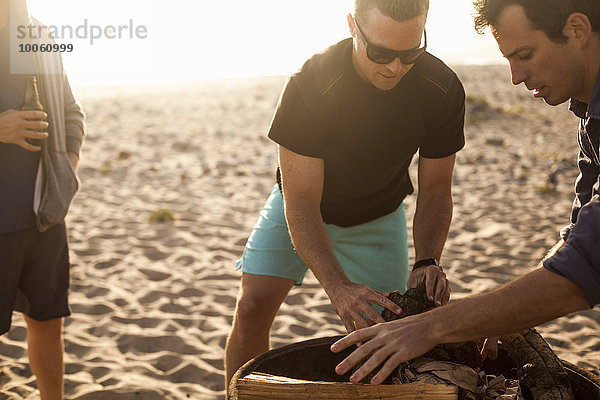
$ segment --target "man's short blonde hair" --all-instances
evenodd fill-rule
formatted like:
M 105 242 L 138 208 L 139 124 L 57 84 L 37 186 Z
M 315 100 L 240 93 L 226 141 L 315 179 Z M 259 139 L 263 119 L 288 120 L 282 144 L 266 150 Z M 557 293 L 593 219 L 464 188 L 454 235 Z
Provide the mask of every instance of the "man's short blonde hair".
M 355 15 L 359 18 L 364 18 L 366 12 L 373 8 L 377 8 L 383 14 L 397 21 L 406 21 L 418 16 L 427 14 L 429 7 L 429 0 L 355 0 Z

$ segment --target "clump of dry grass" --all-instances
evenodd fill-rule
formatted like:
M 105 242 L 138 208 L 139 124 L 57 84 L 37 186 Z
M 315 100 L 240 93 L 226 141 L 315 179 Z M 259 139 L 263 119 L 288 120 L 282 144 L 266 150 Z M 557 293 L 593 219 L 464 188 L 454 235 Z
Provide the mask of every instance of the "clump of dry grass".
M 547 181 L 543 184 L 535 187 L 535 189 L 538 193 L 546 195 L 551 194 L 553 194 L 557 192 L 556 187 L 555 185 L 548 181 Z
M 172 210 L 168 209 L 157 209 L 159 210 L 152 211 L 150 214 L 149 218 L 149 222 L 154 223 L 165 223 L 174 222 L 176 218 L 174 213 Z
M 99 169 L 99 172 L 103 175 L 107 175 L 111 170 L 111 163 L 107 161 L 106 161 L 104 162 L 103 162 Z

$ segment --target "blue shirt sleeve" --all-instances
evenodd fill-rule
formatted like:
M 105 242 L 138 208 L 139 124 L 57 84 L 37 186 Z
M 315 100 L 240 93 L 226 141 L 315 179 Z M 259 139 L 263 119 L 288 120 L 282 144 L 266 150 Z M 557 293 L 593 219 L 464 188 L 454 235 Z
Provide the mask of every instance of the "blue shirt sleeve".
M 580 173 L 576 181 L 575 188 L 576 197 L 575 198 L 571 217 L 571 221 L 574 225 L 578 219 L 578 214 L 582 206 L 590 202 L 594 194 L 594 187 L 598 190 L 597 182 L 600 175 L 600 169 L 590 158 L 585 155 L 583 151 L 580 151 L 578 159 L 578 165 Z
M 560 237 L 565 240 L 566 240 L 571 230 L 577 221 L 578 215 L 582 205 L 587 204 L 592 198 L 594 185 L 600 175 L 600 168 L 594 164 L 590 158 L 588 157 L 580 150 L 578 158 L 578 165 L 580 172 L 575 184 L 575 197 L 572 208 L 571 217 L 571 223 L 560 230 Z
M 564 236 L 565 244 L 551 257 L 545 260 L 543 264 L 545 268 L 569 279 L 580 287 L 592 307 L 600 303 L 600 197 L 598 190 L 600 186 L 599 174 L 599 168 L 584 155 L 580 153 L 579 160 L 579 168 L 581 173 L 577 179 L 575 200 L 573 205 L 572 224 Z

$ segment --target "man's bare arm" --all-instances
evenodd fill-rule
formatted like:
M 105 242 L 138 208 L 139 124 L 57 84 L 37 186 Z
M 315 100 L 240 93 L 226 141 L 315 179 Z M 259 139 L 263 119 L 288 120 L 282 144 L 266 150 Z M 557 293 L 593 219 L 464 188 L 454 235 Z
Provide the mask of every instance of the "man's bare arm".
M 338 352 L 356 343 L 366 342 L 335 368 L 339 374 L 345 373 L 360 360 L 371 355 L 369 359 L 350 380 L 357 382 L 361 380 L 378 365 L 384 363 L 383 369 L 372 380 L 373 385 L 381 383 L 400 363 L 419 356 L 440 343 L 449 343 L 478 339 L 476 338 L 498 336 L 538 325 L 575 311 L 587 309 L 590 305 L 579 287 L 566 278 L 541 267 L 490 293 L 462 300 L 422 314 L 356 331 L 332 345 L 332 351 Z
M 383 322 L 382 317 L 370 306 L 376 303 L 398 313 L 399 307 L 384 295 L 365 286 L 352 283 L 347 277 L 335 256 L 331 242 L 323 222 L 320 209 L 324 176 L 324 160 L 299 155 L 279 145 L 279 155 L 286 217 L 293 243 L 299 254 L 322 285 L 332 302 L 332 306 L 341 319 L 348 332 L 358 328 L 368 326 L 368 321 L 363 317 L 363 313 L 376 322 Z
M 455 158 L 454 154 L 447 157 L 437 159 L 419 158 L 417 205 L 413 223 L 413 234 L 416 260 L 431 258 L 440 259 L 450 226 L 453 206 L 451 189 Z M 408 288 L 424 285 L 429 298 L 438 305 L 446 304 L 450 296 L 450 288 L 445 274 L 434 266 L 419 268 L 409 275 Z

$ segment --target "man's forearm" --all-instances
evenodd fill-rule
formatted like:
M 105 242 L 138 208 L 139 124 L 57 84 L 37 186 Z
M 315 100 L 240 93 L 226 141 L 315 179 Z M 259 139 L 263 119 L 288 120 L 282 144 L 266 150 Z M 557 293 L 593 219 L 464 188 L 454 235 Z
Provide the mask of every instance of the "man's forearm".
M 438 193 L 426 194 L 419 194 L 417 201 L 417 206 L 413 222 L 413 237 L 415 249 L 415 256 L 416 260 L 428 258 L 433 258 L 440 259 L 448 233 L 452 217 L 452 210 L 453 206 L 450 190 Z
M 569 280 L 544 268 L 538 269 L 488 294 L 466 299 L 420 314 L 359 330 L 341 339 L 332 345 L 332 351 L 339 352 L 356 343 L 364 343 L 336 367 L 336 373 L 341 374 L 346 373 L 363 358 L 370 359 L 352 375 L 351 381 L 359 382 L 378 365 L 384 365 L 371 382 L 378 385 L 401 363 L 420 356 L 438 344 L 461 342 L 486 337 L 495 337 L 532 327 L 560 316 L 590 307 L 581 290 Z
M 489 293 L 455 302 L 427 313 L 432 332 L 436 333 L 438 343 L 450 343 L 476 339 L 484 337 L 492 337 L 514 332 L 540 324 L 576 311 L 589 308 L 589 304 L 580 288 L 569 280 L 544 268 L 539 268 L 504 286 Z
M 287 203 L 286 206 L 286 217 L 292 241 L 298 253 L 325 289 L 327 291 L 330 286 L 342 283 L 349 281 L 338 261 L 334 253 L 330 238 L 326 230 L 320 214 L 320 210 L 314 210 L 307 206 Z

